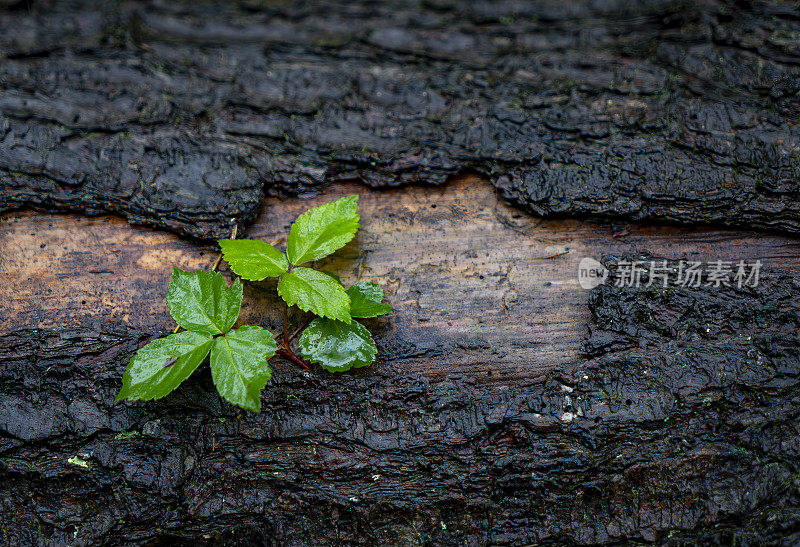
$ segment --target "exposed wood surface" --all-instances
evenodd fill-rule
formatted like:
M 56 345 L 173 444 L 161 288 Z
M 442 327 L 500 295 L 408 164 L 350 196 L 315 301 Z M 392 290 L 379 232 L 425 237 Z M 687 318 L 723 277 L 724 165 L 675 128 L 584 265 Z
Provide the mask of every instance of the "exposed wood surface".
M 486 381 L 510 382 L 523 378 L 540 378 L 553 367 L 580 359 L 580 349 L 588 328 L 587 292 L 577 284 L 577 266 L 581 258 L 646 252 L 655 256 L 699 260 L 763 260 L 766 269 L 795 270 L 800 269 L 800 241 L 780 236 L 733 231 L 635 226 L 617 228 L 576 221 L 544 221 L 527 216 L 501 202 L 489 183 L 477 177 L 464 177 L 440 188 L 412 188 L 378 191 L 354 184 L 336 185 L 315 199 L 267 200 L 260 216 L 245 236 L 282 244 L 292 220 L 307 208 L 350 193 L 359 193 L 362 229 L 354 242 L 318 265 L 341 275 L 345 283 L 367 279 L 381 283 L 396 311 L 386 318 L 370 321 L 380 348 L 378 368 L 387 364 L 436 379 L 454 373 Z M 217 254 L 215 248 L 181 240 L 170 234 L 131 226 L 119 218 L 15 213 L 4 216 L 0 225 L 1 271 L 5 281 L 0 287 L 0 330 L 9 331 L 26 327 L 67 328 L 93 321 L 116 321 L 154 332 L 172 328 L 164 300 L 172 266 L 191 270 L 209 268 Z M 274 280 L 247 285 L 241 324 L 261 324 L 279 333 L 281 322 Z M 304 321 L 299 314 L 292 318 L 298 326 Z
M 384 365 L 347 374 L 305 373 L 291 366 L 278 369 L 262 395 L 262 413 L 244 412 L 221 401 L 204 366 L 169 397 L 146 403 L 113 403 L 124 367 L 137 348 L 159 333 L 99 314 L 90 325 L 15 328 L 0 337 L 0 531 L 9 544 L 238 544 L 325 545 L 333 544 L 472 545 L 670 543 L 683 544 L 796 544 L 800 539 L 800 426 L 800 275 L 796 268 L 766 273 L 757 288 L 707 287 L 677 289 L 597 287 L 588 296 L 589 357 L 555 367 L 541 380 L 519 380 L 506 384 L 477 382 L 468 375 L 432 382 L 403 366 Z M 746 252 L 731 245 L 734 236 L 705 233 L 708 250 Z M 786 250 L 785 244 L 765 247 L 773 257 Z

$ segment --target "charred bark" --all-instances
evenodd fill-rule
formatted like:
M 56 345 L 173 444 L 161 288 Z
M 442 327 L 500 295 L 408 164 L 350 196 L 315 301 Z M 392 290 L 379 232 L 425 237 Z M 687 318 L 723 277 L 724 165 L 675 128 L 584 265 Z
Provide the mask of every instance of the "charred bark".
M 155 225 L 203 239 L 228 235 L 232 219 L 245 224 L 254 218 L 264 193 L 300 195 L 339 179 L 359 179 L 372 186 L 439 183 L 464 169 L 486 174 L 510 201 L 537 215 L 591 217 L 694 224 L 709 223 L 800 233 L 800 189 L 798 182 L 800 55 L 797 46 L 800 9 L 786 2 L 661 1 L 625 2 L 427 2 L 267 4 L 245 0 L 237 3 L 14 2 L 0 16 L 0 209 L 35 207 L 124 214 L 132 222 Z
M 304 376 L 292 369 L 280 369 L 264 393 L 262 414 L 242 413 L 219 400 L 206 370 L 161 402 L 112 405 L 121 373 L 130 355 L 153 334 L 108 324 L 73 330 L 26 330 L 0 337 L 0 427 L 2 431 L 2 534 L 8 543 L 68 542 L 256 542 L 285 544 L 435 542 L 444 544 L 605 543 L 637 541 L 757 544 L 800 541 L 800 497 L 798 487 L 800 344 L 800 278 L 768 271 L 758 288 L 619 288 L 609 283 L 594 290 L 588 302 L 594 318 L 586 345 L 587 359 L 552 372 L 544 382 L 491 387 L 457 376 L 434 384 L 399 370 L 383 373 Z
M 537 215 L 742 226 L 800 234 L 798 94 L 800 10 L 782 2 L 485 2 L 269 4 L 246 0 L 236 3 L 176 3 L 0 2 L 0 210 L 26 207 L 124 214 L 132 222 L 154 225 L 206 240 L 254 220 L 266 193 L 279 196 L 312 194 L 331 182 L 358 179 L 373 187 L 441 183 L 462 170 L 485 173 L 506 199 Z M 26 327 L 0 335 L 0 530 L 6 543 L 397 543 L 608 543 L 635 541 L 761 544 L 800 542 L 799 469 L 800 279 L 796 273 L 768 271 L 757 288 L 596 288 L 589 299 L 592 318 L 584 356 L 549 373 L 544 381 L 495 386 L 456 376 L 435 382 L 393 365 L 341 376 L 309 375 L 278 366 L 259 415 L 243 413 L 219 400 L 206 369 L 161 402 L 113 405 L 123 369 L 135 350 L 159 332 L 108 319 L 67 329 Z

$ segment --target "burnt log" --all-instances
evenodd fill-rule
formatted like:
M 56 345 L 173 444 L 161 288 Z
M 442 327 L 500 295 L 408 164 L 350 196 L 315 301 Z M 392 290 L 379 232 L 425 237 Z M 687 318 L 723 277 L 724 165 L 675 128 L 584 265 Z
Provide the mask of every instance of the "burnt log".
M 792 544 L 800 542 L 800 395 L 800 221 L 798 174 L 799 9 L 785 2 L 660 1 L 538 2 L 384 2 L 268 3 L 241 2 L 0 2 L 0 364 L 0 535 L 7 544 L 619 544 Z M 163 301 L 171 266 L 206 269 L 217 255 L 211 239 L 238 233 L 275 242 L 300 210 L 348 193 L 361 193 L 362 230 L 357 239 L 323 264 L 348 282 L 371 278 L 385 285 L 395 313 L 370 323 L 381 353 L 374 367 L 342 375 L 303 372 L 276 358 L 259 415 L 229 406 L 217 395 L 206 367 L 160 402 L 113 404 L 125 365 L 139 347 L 173 328 Z M 602 259 L 614 273 L 621 259 L 764 261 L 759 286 L 686 286 L 650 284 L 618 288 L 611 279 L 587 293 L 576 281 L 578 263 L 585 255 Z M 278 302 L 270 283 L 249 283 L 241 322 L 280 329 Z
M 215 3 L 22 2 L 0 14 L 0 210 L 29 207 L 124 214 L 130 221 L 168 228 L 196 238 L 227 236 L 232 220 L 248 223 L 256 216 L 263 194 L 302 195 L 335 181 L 358 179 L 373 187 L 442 183 L 455 173 L 470 171 L 486 174 L 508 199 L 536 215 L 751 227 L 795 234 L 800 233 L 799 140 L 800 50 L 796 47 L 800 9 L 786 2 L 661 1 L 543 2 L 398 2 L 261 3 L 246 1 Z
M 137 543 L 391 544 L 658 543 L 792 543 L 800 538 L 798 481 L 800 346 L 800 253 L 796 240 L 753 233 L 692 229 L 631 227 L 628 232 L 569 221 L 538 222 L 499 202 L 487 183 L 470 178 L 438 190 L 362 191 L 363 228 L 356 240 L 325 265 L 349 281 L 373 276 L 386 284 L 395 313 L 371 324 L 380 350 L 380 361 L 370 369 L 347 375 L 307 374 L 276 358 L 260 415 L 242 411 L 221 401 L 205 367 L 166 399 L 148 403 L 113 403 L 125 365 L 139 346 L 172 330 L 163 299 L 171 265 L 200 269 L 213 261 L 214 251 L 159 232 L 131 228 L 118 219 L 21 213 L 4 216 L 0 231 L 5 247 L 0 346 L 0 525 L 8 543 Z M 589 293 L 578 286 L 576 274 L 579 257 L 596 252 L 631 258 L 643 249 L 711 262 L 711 258 L 765 260 L 759 287 L 689 287 L 663 286 L 617 287 L 610 280 Z M 316 200 L 268 200 L 250 235 L 273 240 L 300 209 L 354 190 L 337 186 Z M 242 321 L 280 330 L 279 309 L 270 284 L 248 284 Z
M 589 344 L 593 358 L 555 370 L 542 382 L 495 386 L 460 376 L 435 383 L 393 367 L 358 374 L 306 376 L 286 367 L 264 393 L 262 414 L 242 413 L 219 400 L 207 370 L 156 404 L 111 405 L 126 361 L 142 342 L 158 334 L 108 322 L 76 329 L 22 329 L 0 337 L 3 533 L 9 543 L 165 542 L 370 543 L 520 544 L 537 542 L 608 543 L 622 540 L 691 543 L 792 543 L 800 540 L 800 499 L 798 495 L 798 366 L 800 315 L 797 276 L 775 276 L 757 289 L 740 292 L 732 290 L 629 290 L 603 285 L 588 300 L 594 319 Z M 705 329 L 697 330 L 697 311 L 702 309 Z

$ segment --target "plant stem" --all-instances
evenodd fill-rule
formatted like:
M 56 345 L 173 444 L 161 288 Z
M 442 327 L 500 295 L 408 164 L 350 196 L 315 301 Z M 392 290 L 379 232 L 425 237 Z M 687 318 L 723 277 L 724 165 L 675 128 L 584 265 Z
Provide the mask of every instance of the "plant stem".
M 293 340 L 293 339 L 309 325 L 314 318 L 313 317 L 309 319 L 303 324 L 303 325 L 295 330 L 289 337 L 289 341 Z
M 291 361 L 306 370 L 310 371 L 312 370 L 309 364 L 297 356 L 287 347 L 280 345 L 277 350 L 277 354 Z
M 289 319 L 288 314 L 288 306 L 284 301 L 282 310 L 283 312 L 283 337 L 282 342 L 278 345 L 277 354 L 287 359 L 300 366 L 304 369 L 309 371 L 312 370 L 311 366 L 306 361 L 299 357 L 291 350 L 290 343 L 291 341 L 300 329 L 294 333 L 291 337 L 288 334 L 288 323 Z
M 216 271 L 223 257 L 221 252 L 212 266 L 210 270 L 211 272 Z M 238 224 L 233 227 L 230 239 L 236 239 L 238 231 Z

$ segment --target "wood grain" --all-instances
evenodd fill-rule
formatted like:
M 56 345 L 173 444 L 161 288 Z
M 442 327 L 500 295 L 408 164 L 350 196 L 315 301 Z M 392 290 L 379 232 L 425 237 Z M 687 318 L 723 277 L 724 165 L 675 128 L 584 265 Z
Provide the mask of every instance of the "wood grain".
M 387 318 L 367 321 L 380 347 L 378 367 L 398 367 L 433 378 L 456 374 L 494 382 L 511 382 L 525 378 L 540 378 L 553 367 L 578 360 L 588 318 L 587 293 L 577 284 L 577 265 L 582 257 L 618 256 L 624 253 L 647 252 L 657 256 L 703 260 L 763 260 L 766 269 L 800 269 L 800 243 L 790 238 L 739 231 L 645 226 L 604 226 L 573 220 L 543 221 L 524 214 L 498 200 L 493 187 L 480 177 L 464 176 L 443 187 L 375 191 L 356 184 L 337 184 L 315 198 L 283 200 L 268 198 L 257 221 L 245 235 L 283 245 L 292 220 L 307 208 L 352 193 L 360 193 L 361 229 L 355 241 L 317 266 L 340 274 L 346 285 L 360 279 L 380 282 L 396 311 Z M 67 327 L 112 319 L 156 331 L 173 327 L 164 300 L 172 266 L 188 269 L 208 268 L 217 256 L 215 248 L 180 239 L 172 234 L 128 225 L 121 218 L 17 212 L 3 216 L 0 225 L 0 271 L 6 281 L 0 286 L 0 330 L 8 332 L 27 327 Z M 261 324 L 278 333 L 281 323 L 274 282 L 248 284 L 240 323 Z M 292 320 L 298 325 L 304 319 L 297 313 Z

